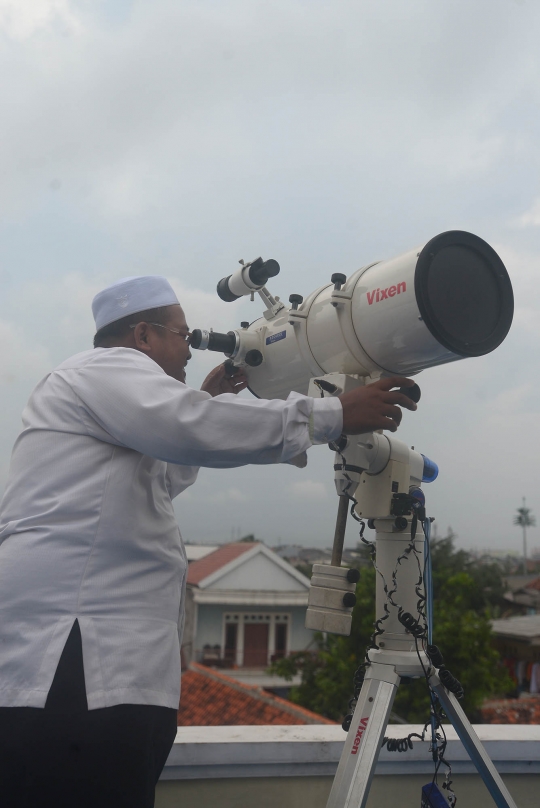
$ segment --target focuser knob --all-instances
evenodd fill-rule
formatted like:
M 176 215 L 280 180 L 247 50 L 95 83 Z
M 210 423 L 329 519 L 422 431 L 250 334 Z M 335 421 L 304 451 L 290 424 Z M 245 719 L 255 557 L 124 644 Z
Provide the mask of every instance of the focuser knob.
M 341 273 L 333 273 L 331 277 L 331 281 L 334 285 L 334 289 L 337 291 L 341 290 L 342 285 L 346 283 L 347 278 L 345 274 Z

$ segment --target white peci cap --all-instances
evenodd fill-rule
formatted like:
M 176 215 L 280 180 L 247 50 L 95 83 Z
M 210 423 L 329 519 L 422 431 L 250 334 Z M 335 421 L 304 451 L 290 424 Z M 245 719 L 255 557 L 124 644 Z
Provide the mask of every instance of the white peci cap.
M 98 293 L 92 301 L 92 309 L 97 331 L 109 324 L 135 313 L 159 307 L 179 304 L 177 297 L 168 280 L 162 276 L 134 276 L 120 279 Z

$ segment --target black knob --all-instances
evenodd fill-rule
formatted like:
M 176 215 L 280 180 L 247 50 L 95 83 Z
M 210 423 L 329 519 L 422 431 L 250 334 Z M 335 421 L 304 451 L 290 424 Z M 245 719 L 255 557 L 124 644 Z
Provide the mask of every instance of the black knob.
M 347 580 L 351 583 L 356 583 L 359 581 L 360 577 L 360 573 L 358 569 L 352 568 L 347 571 L 347 576 L 346 574 Z
M 346 715 L 342 723 L 342 729 L 346 732 L 348 732 L 353 718 L 353 714 L 350 714 Z
M 289 301 L 291 305 L 292 310 L 297 310 L 299 305 L 302 304 L 303 300 L 303 296 L 298 294 L 291 294 L 289 297 Z
M 333 273 L 331 277 L 331 281 L 334 285 L 335 290 L 340 290 L 342 285 L 346 283 L 347 277 L 342 273 Z
M 352 592 L 348 592 L 344 594 L 343 599 L 343 605 L 346 607 L 354 607 L 356 603 L 356 597 Z
M 411 399 L 414 403 L 418 403 L 421 397 L 421 392 L 420 387 L 416 384 L 412 385 L 414 386 L 401 388 L 400 387 L 399 392 L 402 393 Z
M 240 325 L 241 325 L 241 328 L 246 329 L 249 327 L 249 322 L 247 321 L 242 321 Z
M 407 528 L 408 524 L 408 520 L 404 517 L 402 516 L 398 516 L 395 520 L 394 524 L 396 529 L 396 530 L 401 531 L 405 530 Z
M 245 356 L 245 360 L 246 364 L 252 367 L 258 366 L 262 363 L 263 357 L 262 353 L 257 349 L 252 349 L 247 352 Z
M 227 359 L 223 364 L 224 370 L 225 370 L 225 374 L 227 378 L 232 378 L 240 369 L 234 365 L 231 359 Z

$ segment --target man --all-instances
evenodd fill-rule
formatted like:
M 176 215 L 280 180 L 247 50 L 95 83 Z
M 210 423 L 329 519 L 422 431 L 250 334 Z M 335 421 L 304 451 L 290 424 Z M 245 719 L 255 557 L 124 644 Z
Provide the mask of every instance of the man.
M 209 374 L 200 392 L 185 385 L 190 333 L 181 307 L 166 278 L 148 276 L 123 279 L 99 293 L 92 303 L 96 324 L 95 348 L 68 359 L 37 385 L 23 414 L 23 430 L 15 444 L 6 490 L 0 511 L 0 804 L 5 808 L 41 807 L 144 808 L 154 805 L 154 788 L 175 737 L 180 681 L 180 647 L 183 623 L 186 560 L 171 500 L 194 482 L 199 466 L 222 468 L 244 465 L 288 462 L 315 443 L 374 429 L 398 429 L 402 408 L 417 409 L 410 399 L 392 388 L 413 383 L 398 376 L 335 398 L 316 400 L 293 393 L 286 402 L 235 398 L 247 383 L 241 372 L 229 379 L 222 365 Z

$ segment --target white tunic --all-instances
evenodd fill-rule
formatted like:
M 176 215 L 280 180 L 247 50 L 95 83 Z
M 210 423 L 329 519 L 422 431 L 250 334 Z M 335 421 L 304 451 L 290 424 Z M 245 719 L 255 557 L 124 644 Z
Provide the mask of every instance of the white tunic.
M 174 380 L 144 354 L 128 348 L 94 349 L 71 357 L 37 385 L 23 414 L 23 429 L 14 447 L 7 487 L 0 508 L 0 706 L 44 706 L 61 653 L 75 618 L 80 622 L 88 703 L 90 710 L 123 703 L 150 704 L 178 708 L 180 685 L 180 646 L 183 624 L 186 559 L 171 500 L 195 481 L 199 466 L 219 468 L 285 462 L 312 445 L 338 437 L 342 426 L 342 407 L 336 399 L 315 400 L 294 394 L 286 401 L 241 399 L 230 393 L 214 397 Z

